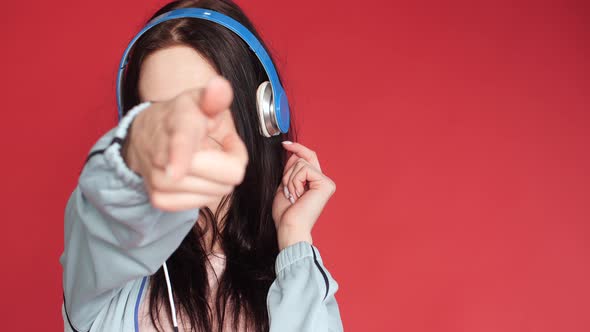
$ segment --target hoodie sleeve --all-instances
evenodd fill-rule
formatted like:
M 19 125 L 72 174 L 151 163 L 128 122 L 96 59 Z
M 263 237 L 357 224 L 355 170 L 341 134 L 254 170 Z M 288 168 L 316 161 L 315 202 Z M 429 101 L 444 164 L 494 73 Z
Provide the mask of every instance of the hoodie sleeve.
M 271 332 L 330 332 L 343 331 L 338 305 L 335 298 L 335 294 L 338 289 L 338 285 L 324 266 L 321 257 L 317 248 L 306 242 L 299 242 L 281 250 L 276 260 L 276 278 L 269 290 L 267 298 Z
M 130 169 L 124 162 L 120 150 L 127 133 L 127 129 L 135 116 L 149 107 L 150 103 L 146 102 L 135 107 L 127 113 L 117 126 L 102 136 L 94 145 L 79 178 L 78 185 L 68 199 L 65 211 L 64 250 L 59 260 L 63 268 L 63 282 L 65 309 L 71 327 L 80 331 L 88 331 L 99 312 L 117 293 L 126 283 L 145 276 L 154 274 L 165 261 L 176 249 L 198 219 L 199 209 L 194 209 L 178 212 L 169 212 L 158 210 L 151 205 L 141 177 Z

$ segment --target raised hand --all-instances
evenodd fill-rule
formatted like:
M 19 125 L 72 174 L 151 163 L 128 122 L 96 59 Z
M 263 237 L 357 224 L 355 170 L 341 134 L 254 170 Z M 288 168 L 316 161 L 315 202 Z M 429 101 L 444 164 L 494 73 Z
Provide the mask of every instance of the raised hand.
M 123 149 L 123 156 L 129 167 L 143 177 L 152 205 L 162 210 L 175 211 L 202 207 L 230 193 L 243 179 L 248 159 L 246 147 L 238 135 L 229 108 L 234 94 L 228 81 L 220 77 L 215 77 L 204 88 L 188 90 L 168 101 L 156 102 L 136 117 L 133 122 Z M 210 137 L 216 137 L 222 149 L 217 148 L 210 143 Z
M 301 241 L 312 243 L 311 231 L 326 204 L 337 188 L 332 180 L 322 173 L 317 155 L 311 150 L 299 143 L 283 142 L 283 147 L 293 153 L 288 160 L 285 167 L 282 182 L 277 189 L 273 205 L 273 217 L 277 229 L 279 248 L 281 249 Z

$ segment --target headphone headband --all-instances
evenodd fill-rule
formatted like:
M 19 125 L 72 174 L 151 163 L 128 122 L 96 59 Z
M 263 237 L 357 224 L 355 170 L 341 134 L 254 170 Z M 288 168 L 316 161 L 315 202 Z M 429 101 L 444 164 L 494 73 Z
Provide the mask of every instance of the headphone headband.
M 192 18 L 201 19 L 214 22 L 227 28 L 243 39 L 252 51 L 256 54 L 267 74 L 272 88 L 274 109 L 277 125 L 282 134 L 288 131 L 290 119 L 290 112 L 286 94 L 281 84 L 275 67 L 270 57 L 258 39 L 245 27 L 237 21 L 226 15 L 211 10 L 199 8 L 183 8 L 170 11 L 160 15 L 151 20 L 131 41 L 124 52 L 120 63 L 117 78 L 117 101 L 119 120 L 122 116 L 123 109 L 122 92 L 122 79 L 124 71 L 127 65 L 129 53 L 139 38 L 149 30 L 155 26 L 163 22 L 174 19 L 183 18 Z

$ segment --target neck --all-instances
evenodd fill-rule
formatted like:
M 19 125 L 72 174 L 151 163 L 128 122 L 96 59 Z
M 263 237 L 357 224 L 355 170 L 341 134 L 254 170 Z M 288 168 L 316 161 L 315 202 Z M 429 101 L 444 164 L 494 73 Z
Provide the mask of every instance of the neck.
M 213 237 L 217 235 L 212 231 L 212 227 L 207 227 L 205 218 L 201 217 L 198 219 L 198 223 L 201 229 L 207 229 L 206 233 L 203 236 L 203 244 L 207 254 L 212 253 L 219 254 L 223 254 L 223 250 L 220 244 L 220 239 Z M 222 199 L 221 198 L 215 202 L 207 205 L 206 207 L 210 209 L 213 215 L 217 215 L 224 216 L 227 212 L 229 204 L 225 204 L 224 208 L 220 206 Z M 222 220 L 215 220 L 217 228 L 221 233 L 224 227 Z M 219 208 L 223 209 L 218 213 Z

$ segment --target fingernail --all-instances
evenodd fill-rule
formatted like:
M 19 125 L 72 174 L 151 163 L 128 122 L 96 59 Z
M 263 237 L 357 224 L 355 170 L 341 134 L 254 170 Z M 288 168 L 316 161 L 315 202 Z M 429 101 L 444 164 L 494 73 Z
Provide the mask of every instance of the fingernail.
M 283 144 L 293 144 L 293 142 L 289 141 L 282 141 Z
M 298 198 L 301 196 L 299 192 L 297 191 L 299 190 L 295 190 L 296 194 Z
M 293 204 L 295 203 L 295 199 L 293 197 L 289 197 L 289 199 L 292 205 Z
M 284 187 L 284 194 L 287 199 L 290 199 L 291 197 L 291 196 L 287 187 L 285 185 Z

